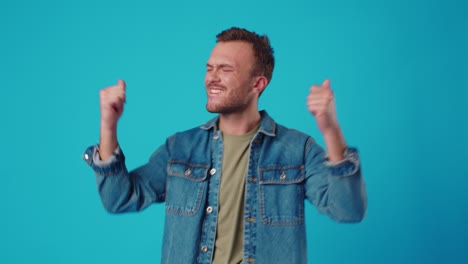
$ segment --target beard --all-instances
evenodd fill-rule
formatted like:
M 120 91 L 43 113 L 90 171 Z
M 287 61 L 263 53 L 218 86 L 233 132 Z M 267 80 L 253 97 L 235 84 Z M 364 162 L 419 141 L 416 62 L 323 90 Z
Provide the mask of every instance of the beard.
M 243 90 L 239 89 L 235 90 L 231 89 L 227 89 L 226 87 L 219 87 L 222 88 L 222 92 L 218 95 L 210 99 L 210 96 L 208 94 L 208 100 L 206 106 L 207 111 L 211 113 L 226 114 L 238 113 L 244 111 L 249 105 L 252 99 L 252 94 L 247 90 Z
M 227 102 L 223 104 L 210 104 L 209 101 L 206 105 L 206 108 L 208 112 L 212 113 L 225 114 L 229 114 L 241 112 L 247 108 L 248 104 L 235 104 L 232 102 Z

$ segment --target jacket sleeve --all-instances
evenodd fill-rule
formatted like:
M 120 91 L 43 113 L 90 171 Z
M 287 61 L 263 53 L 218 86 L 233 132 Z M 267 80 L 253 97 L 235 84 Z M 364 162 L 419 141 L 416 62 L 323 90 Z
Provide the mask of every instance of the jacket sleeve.
M 166 169 L 169 158 L 167 144 L 159 147 L 151 156 L 148 162 L 142 166 L 132 171 L 128 172 L 125 164 L 125 156 L 119 147 L 109 159 L 101 162 L 98 151 L 98 146 L 91 146 L 84 152 L 84 159 L 94 171 L 96 175 L 97 186 L 104 208 L 111 213 L 116 213 L 140 211 L 144 209 L 154 202 L 162 202 L 165 198 L 166 174 Z
M 324 150 L 310 137 L 305 147 L 306 155 L 305 168 L 306 172 L 305 189 L 305 195 L 307 199 L 313 203 L 320 212 L 325 214 L 334 220 L 340 222 L 358 222 L 362 221 L 366 213 L 367 207 L 367 197 L 364 180 L 361 174 L 360 162 L 357 149 L 353 148 L 347 148 L 345 152 L 345 159 L 339 162 L 333 163 L 329 162 L 326 158 Z

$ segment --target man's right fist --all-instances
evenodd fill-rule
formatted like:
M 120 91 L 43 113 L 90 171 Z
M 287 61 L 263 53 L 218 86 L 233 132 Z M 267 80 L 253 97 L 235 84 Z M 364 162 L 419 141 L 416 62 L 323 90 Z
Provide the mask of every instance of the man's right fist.
M 126 99 L 125 91 L 126 85 L 123 80 L 118 80 L 117 84 L 106 88 L 100 91 L 100 100 L 101 122 L 101 127 L 108 129 L 116 129 L 117 122 L 122 114 L 124 106 Z

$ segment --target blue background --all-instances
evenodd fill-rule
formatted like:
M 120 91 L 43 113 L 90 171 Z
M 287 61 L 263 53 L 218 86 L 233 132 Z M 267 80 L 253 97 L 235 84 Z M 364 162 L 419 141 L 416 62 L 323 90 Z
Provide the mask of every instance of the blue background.
M 129 169 L 140 165 L 170 134 L 202 124 L 213 115 L 206 112 L 203 80 L 206 62 L 218 32 L 232 26 L 238 26 L 269 35 L 276 53 L 277 64 L 272 81 L 259 103 L 280 123 L 309 133 L 322 142 L 316 126 L 305 106 L 305 98 L 311 85 L 330 77 L 336 97 L 339 119 L 349 145 L 359 146 L 369 197 L 369 207 L 366 219 L 359 225 L 338 224 L 321 215 L 309 203 L 306 208 L 309 263 L 468 263 L 467 121 L 468 55 L 468 6 L 465 1 L 383 1 L 379 0 L 359 1 L 331 0 L 327 1 L 127 1 L 14 1 L 3 0 L 0 4 L 0 84 L 1 88 L 0 171 L 0 263 L 159 263 L 165 205 L 157 204 L 138 214 L 110 215 L 102 208 L 96 189 L 93 173 L 82 160 L 81 155 L 85 148 L 99 140 L 99 108 L 98 91 L 121 78 L 127 80 L 127 102 L 125 112 L 119 124 L 119 139 L 126 154 Z

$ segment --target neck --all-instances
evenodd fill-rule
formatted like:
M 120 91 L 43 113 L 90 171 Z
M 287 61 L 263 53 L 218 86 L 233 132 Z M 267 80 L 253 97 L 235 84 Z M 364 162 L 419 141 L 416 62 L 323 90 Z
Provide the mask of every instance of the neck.
M 220 114 L 219 122 L 219 126 L 220 130 L 227 134 L 234 135 L 241 135 L 246 134 L 251 131 L 258 126 L 261 120 L 261 116 L 258 110 L 256 109 L 250 111 L 245 111 L 238 113 Z

